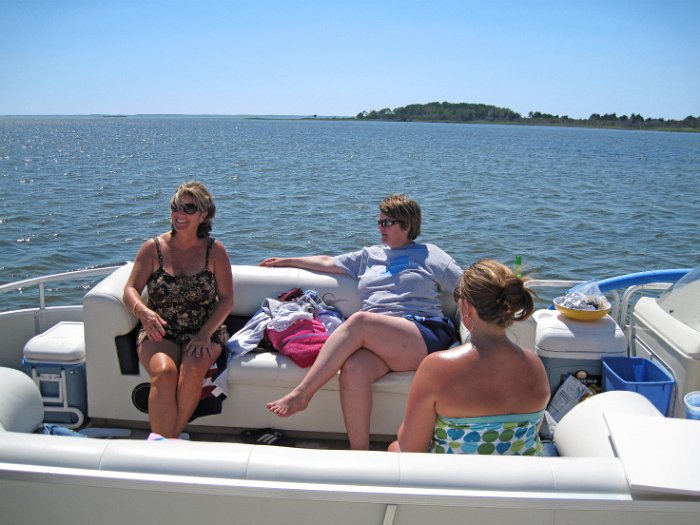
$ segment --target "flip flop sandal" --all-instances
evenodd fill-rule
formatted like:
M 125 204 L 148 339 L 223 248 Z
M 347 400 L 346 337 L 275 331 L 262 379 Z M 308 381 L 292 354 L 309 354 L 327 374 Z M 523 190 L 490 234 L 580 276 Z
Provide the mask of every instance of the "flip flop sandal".
M 286 438 L 279 430 L 268 428 L 263 429 L 249 430 L 245 431 L 240 434 L 241 438 L 245 443 L 263 445 L 285 446 L 290 447 L 294 446 L 292 441 Z

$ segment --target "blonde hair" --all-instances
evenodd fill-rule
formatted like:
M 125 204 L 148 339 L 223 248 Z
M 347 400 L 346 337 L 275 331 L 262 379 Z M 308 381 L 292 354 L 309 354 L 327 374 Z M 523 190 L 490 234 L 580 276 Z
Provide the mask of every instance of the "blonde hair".
M 521 279 L 516 276 L 511 269 L 495 260 L 480 260 L 465 270 L 454 292 L 454 301 L 464 300 L 471 304 L 476 310 L 480 319 L 484 321 L 494 323 L 504 328 L 510 326 L 513 322 L 527 319 L 534 310 L 534 299 L 535 293 L 524 285 L 528 278 Z
M 409 227 L 409 236 L 410 240 L 414 240 L 421 234 L 421 209 L 418 203 L 414 200 L 403 194 L 392 194 L 384 199 L 379 206 L 380 211 L 392 219 L 399 221 L 405 227 Z
M 216 207 L 212 195 L 203 183 L 195 180 L 180 184 L 171 200 L 171 206 L 178 206 L 182 205 L 184 196 L 191 196 L 193 203 L 199 211 L 207 214 L 205 218 L 198 227 L 197 234 L 198 238 L 204 238 L 208 236 L 212 228 L 212 222 L 216 213 Z M 174 228 L 171 233 L 175 234 Z

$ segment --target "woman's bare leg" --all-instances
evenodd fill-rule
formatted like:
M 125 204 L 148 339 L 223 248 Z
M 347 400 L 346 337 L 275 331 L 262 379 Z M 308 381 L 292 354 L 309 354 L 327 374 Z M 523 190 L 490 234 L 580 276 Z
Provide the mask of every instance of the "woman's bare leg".
M 183 352 L 177 388 L 177 415 L 174 427 L 174 437 L 178 437 L 184 429 L 197 406 L 201 396 L 202 387 L 205 376 L 213 364 L 218 358 L 222 351 L 222 345 L 211 343 L 212 354 L 197 357 L 191 353 L 187 353 Z
M 415 370 L 428 352 L 418 329 L 414 323 L 403 318 L 365 312 L 357 312 L 333 332 L 322 348 L 318 357 L 301 383 L 288 394 L 282 398 L 267 404 L 268 409 L 277 415 L 284 417 L 290 416 L 297 412 L 304 410 L 315 393 L 336 374 L 346 360 L 359 349 L 364 348 L 374 353 L 386 363 L 390 369 L 396 371 Z
M 156 342 L 145 339 L 138 348 L 139 359 L 149 374 L 151 381 L 148 403 L 149 411 L 149 418 L 152 432 L 168 437 L 173 437 L 177 415 L 177 402 L 176 395 L 178 383 L 178 370 L 180 355 L 180 345 L 167 340 Z
M 374 353 L 365 349 L 360 349 L 349 357 L 343 365 L 340 374 L 340 400 L 345 424 L 351 448 L 355 450 L 367 450 L 369 446 L 369 439 L 372 405 L 372 383 L 390 371 L 388 365 Z

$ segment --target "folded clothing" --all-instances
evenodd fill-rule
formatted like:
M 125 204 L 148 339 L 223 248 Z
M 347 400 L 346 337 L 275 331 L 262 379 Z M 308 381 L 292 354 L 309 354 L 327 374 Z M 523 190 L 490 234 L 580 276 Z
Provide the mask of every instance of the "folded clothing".
M 207 372 L 203 381 L 202 390 L 200 395 L 200 399 L 189 421 L 190 422 L 199 417 L 220 414 L 222 410 L 223 401 L 226 399 L 227 395 L 215 382 L 219 376 L 225 376 L 225 372 L 228 362 L 227 357 L 223 351 L 216 362 L 215 361 Z
M 280 353 L 289 357 L 299 366 L 303 368 L 310 367 L 316 359 L 321 348 L 329 336 L 324 324 L 317 319 L 299 321 L 282 331 L 278 331 L 267 328 L 266 334 L 275 349 L 277 349 Z

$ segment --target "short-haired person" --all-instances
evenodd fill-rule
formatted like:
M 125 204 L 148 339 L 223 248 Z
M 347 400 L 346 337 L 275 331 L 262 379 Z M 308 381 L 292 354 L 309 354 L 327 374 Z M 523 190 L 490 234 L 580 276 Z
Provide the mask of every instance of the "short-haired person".
M 508 267 L 494 260 L 482 260 L 466 269 L 454 293 L 463 323 L 471 334 L 470 343 L 428 356 L 417 369 L 410 391 L 404 420 L 399 430 L 397 440 L 390 445 L 389 451 L 521 455 L 541 455 L 542 447 L 538 432 L 550 394 L 549 383 L 543 363 L 533 351 L 521 348 L 507 337 L 506 329 L 512 322 L 527 319 L 534 309 L 533 294 Z
M 306 408 L 313 395 L 340 370 L 340 400 L 351 449 L 368 449 L 372 402 L 371 383 L 391 371 L 413 371 L 429 353 L 447 348 L 459 338 L 453 323 L 442 313 L 441 294 L 443 290 L 452 291 L 460 278 L 462 271 L 453 258 L 435 245 L 415 243 L 415 239 L 420 234 L 421 210 L 417 202 L 404 195 L 390 195 L 379 204 L 378 225 L 382 243 L 353 252 L 333 257 L 326 255 L 267 259 L 261 262 L 261 266 L 289 266 L 324 272 L 349 275 L 358 279 L 358 288 L 362 307 L 330 335 L 304 379 L 286 396 L 267 405 L 272 412 L 280 416 L 289 416 Z

